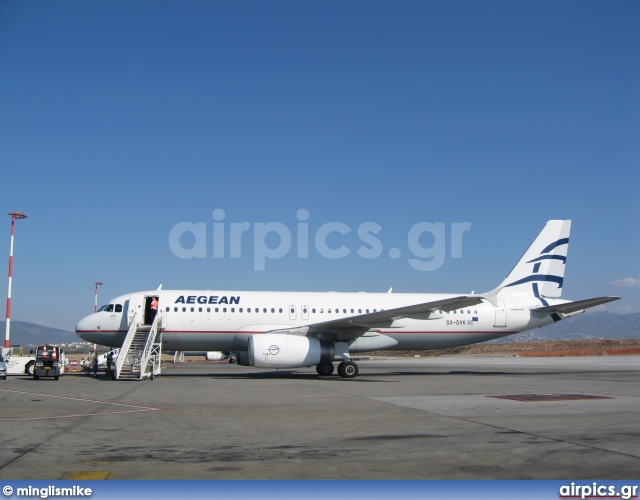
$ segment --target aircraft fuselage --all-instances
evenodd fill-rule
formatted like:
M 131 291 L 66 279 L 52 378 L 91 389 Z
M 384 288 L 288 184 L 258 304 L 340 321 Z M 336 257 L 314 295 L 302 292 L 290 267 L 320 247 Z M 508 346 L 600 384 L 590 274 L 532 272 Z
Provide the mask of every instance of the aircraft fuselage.
M 144 297 L 157 296 L 163 320 L 163 349 L 187 351 L 232 351 L 246 349 L 248 336 L 270 331 L 302 327 L 306 325 L 443 299 L 454 298 L 457 294 L 298 292 L 287 292 L 158 290 L 135 293 L 118 297 L 110 301 L 111 311 L 100 311 L 81 320 L 76 327 L 77 334 L 85 340 L 112 347 L 120 347 L 127 332 L 131 311 L 144 308 Z M 349 347 L 350 352 L 362 352 L 378 350 L 437 349 L 482 342 L 553 323 L 549 316 L 537 318 L 532 316 L 530 309 L 542 305 L 533 297 L 508 297 L 496 307 L 487 302 L 446 312 L 438 310 L 427 319 L 400 318 L 374 329 L 353 341 Z

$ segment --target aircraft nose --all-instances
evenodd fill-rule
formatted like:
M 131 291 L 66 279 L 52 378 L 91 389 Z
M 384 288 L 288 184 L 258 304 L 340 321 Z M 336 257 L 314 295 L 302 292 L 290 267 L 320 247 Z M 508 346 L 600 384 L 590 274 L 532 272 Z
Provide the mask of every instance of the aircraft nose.
M 92 318 L 93 315 L 89 315 L 79 320 L 75 326 L 75 332 L 78 336 L 84 340 L 88 340 L 91 335 L 92 326 L 95 327 L 95 325 L 93 325 Z

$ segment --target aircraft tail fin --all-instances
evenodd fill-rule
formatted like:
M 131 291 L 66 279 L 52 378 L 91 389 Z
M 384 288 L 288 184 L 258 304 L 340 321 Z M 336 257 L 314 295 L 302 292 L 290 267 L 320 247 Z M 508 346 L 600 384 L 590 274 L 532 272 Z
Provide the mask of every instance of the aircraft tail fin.
M 571 220 L 549 220 L 545 226 L 506 278 L 494 292 L 522 295 L 532 295 L 539 297 L 557 298 L 561 296 L 567 255 Z

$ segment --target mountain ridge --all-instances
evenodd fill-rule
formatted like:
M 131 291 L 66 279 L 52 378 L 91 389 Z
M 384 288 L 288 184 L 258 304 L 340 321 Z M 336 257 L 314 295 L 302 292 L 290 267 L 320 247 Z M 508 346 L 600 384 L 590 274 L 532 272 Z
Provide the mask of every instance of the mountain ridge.
M 11 321 L 10 341 L 11 345 L 20 345 L 24 346 L 31 345 L 35 346 L 46 343 L 60 344 L 64 343 L 83 342 L 74 332 L 22 321 Z M 6 327 L 6 320 L 0 323 L 0 331 L 4 332 Z

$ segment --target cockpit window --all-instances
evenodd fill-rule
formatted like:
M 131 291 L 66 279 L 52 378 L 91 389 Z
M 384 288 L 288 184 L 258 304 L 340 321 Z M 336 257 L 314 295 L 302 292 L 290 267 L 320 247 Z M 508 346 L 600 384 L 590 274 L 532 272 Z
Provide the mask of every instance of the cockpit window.
M 103 306 L 99 308 L 97 312 L 102 312 L 100 311 L 109 312 L 113 312 L 120 313 L 124 310 L 122 304 L 109 304 Z

